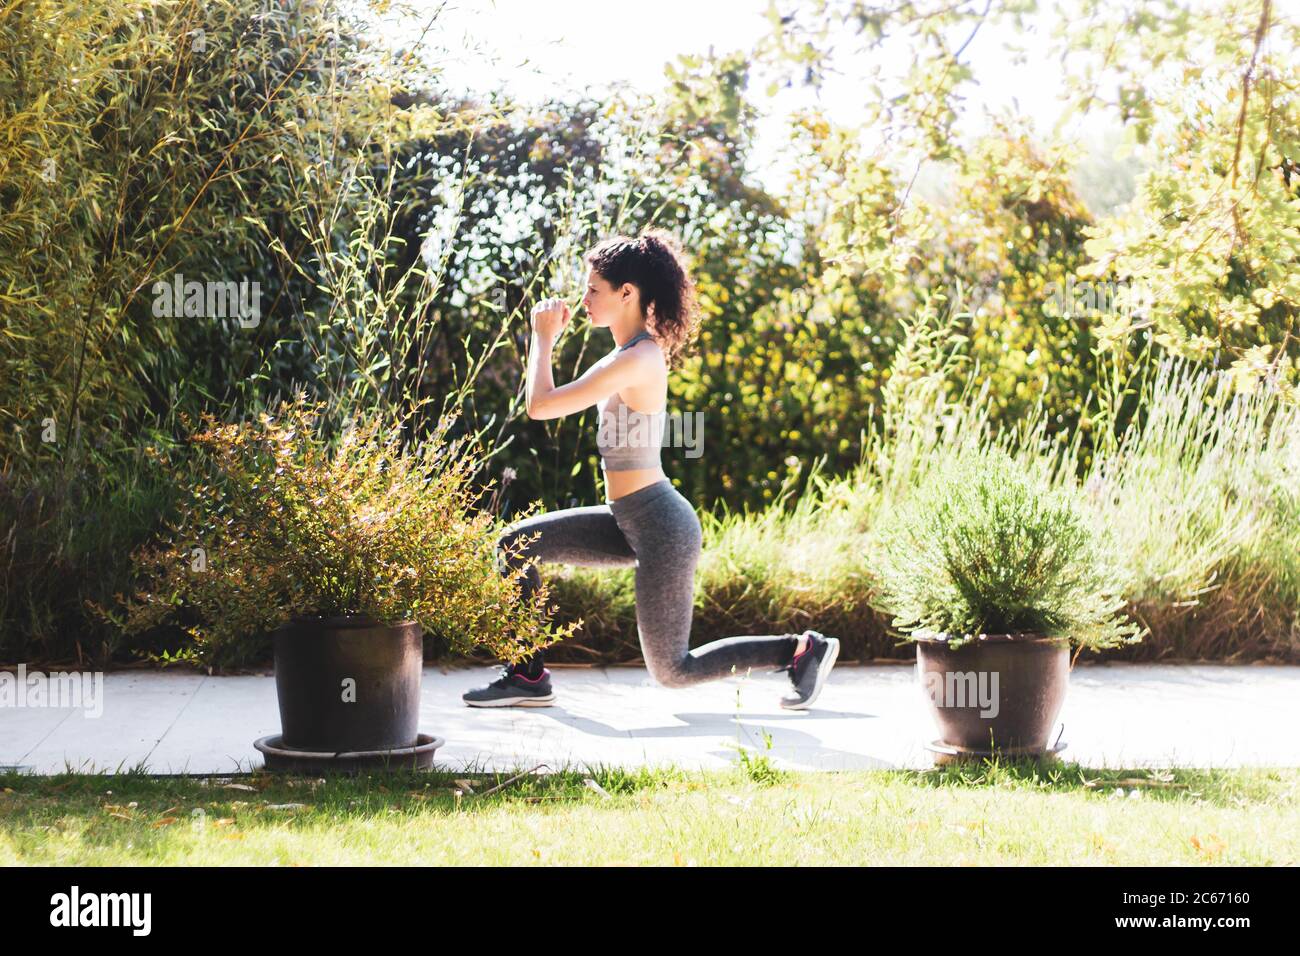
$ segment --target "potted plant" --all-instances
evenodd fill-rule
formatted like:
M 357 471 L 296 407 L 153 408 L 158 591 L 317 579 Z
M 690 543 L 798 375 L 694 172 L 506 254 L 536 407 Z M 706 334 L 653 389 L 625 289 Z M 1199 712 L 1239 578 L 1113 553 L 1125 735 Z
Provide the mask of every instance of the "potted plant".
M 998 447 L 964 448 L 940 453 L 916 488 L 885 516 L 875 532 L 874 552 L 881 607 L 895 616 L 892 623 L 916 642 L 918 676 L 942 736 L 930 749 L 951 757 L 978 755 L 1042 756 L 1057 749 L 1048 738 L 1065 699 L 1070 666 L 1069 645 L 1105 648 L 1139 640 L 1143 631 L 1122 616 L 1127 578 L 1114 560 L 1110 538 L 1088 512 L 1072 480 L 1054 480 L 1045 462 L 1018 462 Z
M 179 621 L 193 642 L 162 660 L 190 660 L 210 667 L 245 661 L 264 649 L 265 636 L 272 635 L 282 735 L 258 742 L 270 766 L 290 763 L 283 753 L 313 756 L 312 766 L 331 756 L 402 755 L 436 740 L 418 733 L 423 634 L 441 634 L 455 651 L 484 646 L 503 659 L 516 660 L 571 633 L 578 623 L 557 627 L 549 623 L 546 588 L 523 601 L 518 581 L 499 572 L 493 515 L 474 508 L 477 495 L 470 483 L 482 460 L 466 453 L 465 439 L 445 440 L 453 419 L 445 415 L 429 438 L 418 445 L 403 441 L 401 426 L 382 426 L 377 418 L 350 422 L 328 435 L 320 410 L 299 398 L 249 422 L 223 425 L 209 417 L 195 436 L 180 512 L 165 539 L 134 556 L 141 583 L 118 617 L 128 634 Z

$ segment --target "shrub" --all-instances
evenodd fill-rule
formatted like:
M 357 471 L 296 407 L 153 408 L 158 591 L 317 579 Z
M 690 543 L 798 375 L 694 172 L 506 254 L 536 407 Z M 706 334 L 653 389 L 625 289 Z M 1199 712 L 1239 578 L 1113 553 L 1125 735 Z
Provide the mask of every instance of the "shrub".
M 945 451 L 912 494 L 882 520 L 875 533 L 881 603 L 904 631 L 938 632 L 957 645 L 984 633 L 1035 633 L 1068 639 L 1098 649 L 1136 641 L 1140 628 L 1121 617 L 1126 579 L 1111 555 L 1108 541 L 1095 530 L 1073 488 L 1054 483 L 1045 469 L 1026 467 L 995 446 Z
M 1300 470 L 1300 407 L 1286 400 L 1284 389 L 1266 384 L 1247 395 L 1238 389 L 1232 371 L 1201 368 L 1186 360 L 1164 357 L 1143 372 L 1134 418 L 1124 430 L 1105 435 L 1084 485 L 1087 500 L 1103 523 L 1123 535 L 1123 561 L 1131 577 L 1130 614 L 1153 631 L 1165 656 L 1233 661 L 1244 657 L 1294 659 L 1300 640 L 1296 608 L 1300 597 L 1300 569 L 1295 546 L 1300 527 L 1300 498 L 1295 491 Z
M 444 440 L 453 418 L 444 415 L 431 438 L 414 448 L 403 445 L 400 426 L 382 426 L 377 416 L 350 422 L 330 441 L 322 433 L 319 408 L 298 399 L 246 423 L 221 424 L 205 416 L 205 430 L 194 436 L 200 466 L 183 491 L 180 514 L 166 539 L 137 553 L 133 564 L 142 578 L 135 593 L 122 601 L 121 625 L 132 635 L 178 620 L 196 642 L 177 657 L 209 665 L 232 663 L 248 653 L 258 637 L 296 617 L 366 615 L 386 624 L 414 620 L 461 652 L 480 645 L 513 662 L 571 633 L 576 626 L 555 627 L 546 621 L 548 590 L 545 585 L 528 601 L 521 600 L 518 582 L 498 570 L 491 513 L 471 511 L 475 496 L 469 482 L 481 463 L 464 450 L 465 439 Z
M 151 468 L 141 452 L 117 452 L 101 455 L 93 448 L 91 456 L 70 461 L 65 469 L 50 469 L 48 474 L 32 477 L 18 475 L 11 461 L 0 463 L 0 611 L 0 662 L 76 662 L 78 666 L 106 666 L 118 649 L 121 631 L 87 613 L 86 601 L 106 601 L 129 584 L 129 565 L 120 558 L 150 539 L 158 528 L 158 515 L 171 508 L 175 493 L 171 481 Z

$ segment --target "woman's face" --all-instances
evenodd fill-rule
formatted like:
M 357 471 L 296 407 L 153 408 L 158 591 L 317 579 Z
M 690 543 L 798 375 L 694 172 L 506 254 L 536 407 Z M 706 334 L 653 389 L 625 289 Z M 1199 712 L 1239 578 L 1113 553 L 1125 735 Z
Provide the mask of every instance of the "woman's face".
M 626 310 L 637 308 L 639 296 L 634 286 L 625 283 L 623 289 L 616 289 L 593 269 L 589 269 L 586 281 L 586 291 L 582 303 L 592 325 L 599 327 L 609 327 L 616 318 Z

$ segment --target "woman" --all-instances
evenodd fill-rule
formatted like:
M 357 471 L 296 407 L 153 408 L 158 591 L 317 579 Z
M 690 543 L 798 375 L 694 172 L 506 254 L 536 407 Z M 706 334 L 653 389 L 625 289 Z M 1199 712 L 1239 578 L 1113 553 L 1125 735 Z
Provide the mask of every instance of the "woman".
M 839 642 L 812 630 L 787 635 L 730 637 L 689 650 L 695 573 L 702 542 L 701 526 L 690 503 L 674 488 L 659 464 L 669 367 L 697 332 L 699 314 L 693 282 L 684 267 L 679 244 L 662 230 L 649 230 L 637 238 L 618 236 L 603 241 L 585 256 L 589 269 L 583 304 L 593 325 L 610 329 L 616 348 L 569 385 L 555 387 L 551 369 L 553 344 L 571 318 L 567 303 L 551 298 L 534 307 L 526 386 L 528 415 L 539 420 L 580 413 L 596 404 L 600 418 L 597 442 L 606 483 L 608 504 L 549 512 L 517 522 L 500 535 L 498 551 L 540 531 L 540 535 L 505 565 L 505 573 L 521 574 L 526 597 L 541 585 L 535 561 L 595 567 L 635 567 L 636 615 L 644 661 L 652 677 L 664 686 L 683 687 L 759 667 L 788 671 L 794 688 L 779 701 L 784 708 L 804 709 L 814 702 L 838 656 Z M 554 700 L 549 673 L 539 652 L 522 664 L 507 666 L 499 679 L 462 695 L 470 706 L 549 706 Z

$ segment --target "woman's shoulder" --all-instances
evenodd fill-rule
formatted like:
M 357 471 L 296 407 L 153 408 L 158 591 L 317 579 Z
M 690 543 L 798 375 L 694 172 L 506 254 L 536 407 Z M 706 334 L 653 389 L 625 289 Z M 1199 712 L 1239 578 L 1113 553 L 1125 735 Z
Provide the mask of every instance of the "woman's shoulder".
M 649 360 L 660 361 L 664 359 L 666 352 L 658 342 L 651 338 L 647 338 L 632 344 L 615 348 L 609 355 L 611 361 L 622 356 L 630 357 L 634 362 L 641 363 Z
M 661 356 L 666 354 L 664 348 L 657 340 L 652 337 L 646 337 L 638 341 L 627 346 L 623 347 L 622 351 L 630 354 L 633 353 L 640 355 L 657 355 Z

